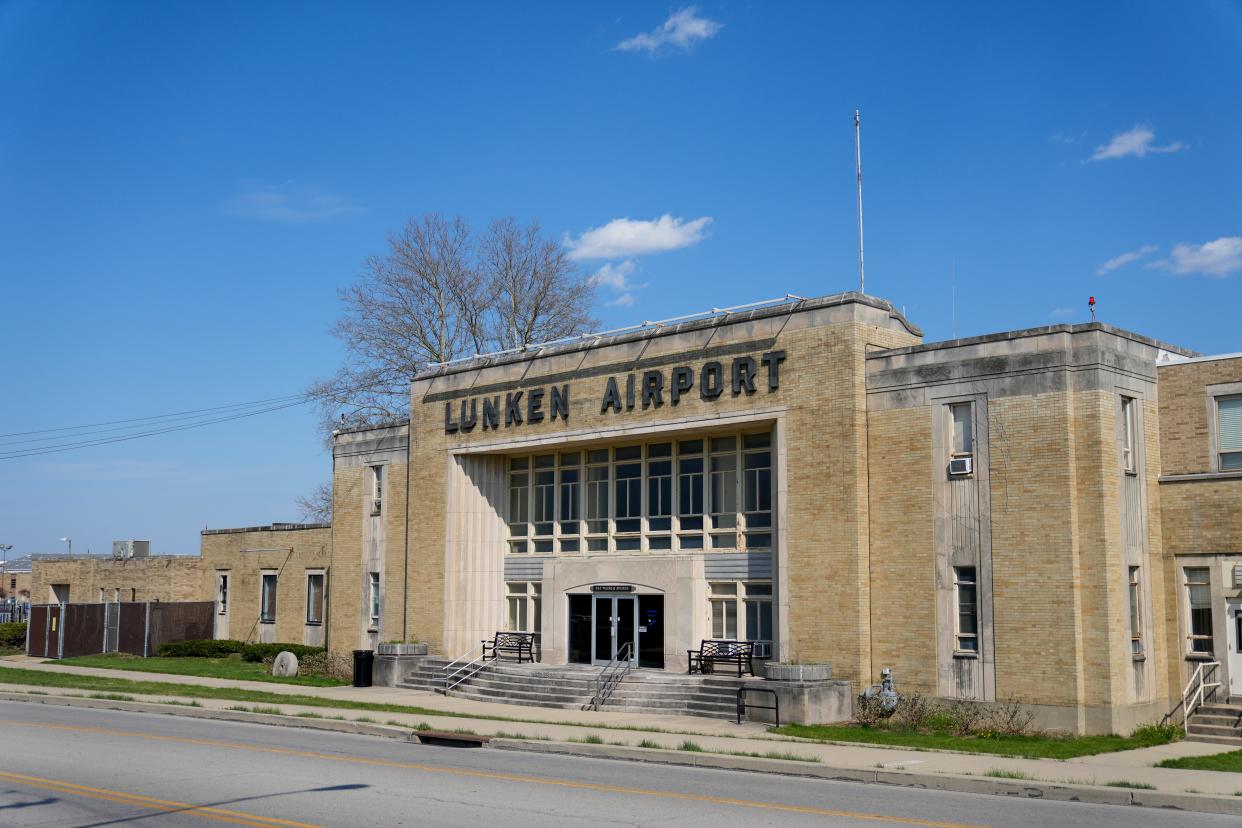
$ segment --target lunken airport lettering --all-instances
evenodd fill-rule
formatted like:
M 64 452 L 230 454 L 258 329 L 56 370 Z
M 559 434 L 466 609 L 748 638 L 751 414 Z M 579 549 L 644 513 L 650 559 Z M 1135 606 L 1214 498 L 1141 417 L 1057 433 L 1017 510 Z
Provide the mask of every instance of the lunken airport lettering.
M 445 403 L 445 433 L 470 432 L 481 423 L 483 431 L 501 428 L 502 414 L 505 428 L 556 420 L 568 421 L 570 408 L 569 384 L 507 392 L 502 406 L 500 395 Z M 600 414 L 662 407 L 666 403 L 676 407 L 682 398 L 690 394 L 696 386 L 696 372 L 688 366 L 678 366 L 667 374 L 657 370 L 625 375 L 623 388 L 615 376 L 608 377 L 600 406 Z M 756 394 L 758 377 L 762 370 L 766 372 L 767 393 L 779 389 L 780 367 L 787 357 L 783 350 L 762 353 L 758 360 L 751 356 L 735 357 L 727 370 L 721 361 L 707 361 L 697 371 L 697 388 L 701 399 L 711 401 L 723 395 L 727 385 L 733 397 Z

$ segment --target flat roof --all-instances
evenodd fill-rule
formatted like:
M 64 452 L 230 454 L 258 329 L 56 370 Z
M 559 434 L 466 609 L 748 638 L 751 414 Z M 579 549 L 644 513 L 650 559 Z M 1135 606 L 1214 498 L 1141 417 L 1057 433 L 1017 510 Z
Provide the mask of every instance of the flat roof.
M 876 359 L 904 354 L 924 352 L 1060 333 L 1078 333 L 1099 331 L 1134 341 L 1175 354 L 1180 359 L 1201 357 L 1197 352 L 1101 322 L 1061 324 L 981 335 L 868 352 L 867 359 Z
M 273 523 L 268 525 L 231 528 L 207 529 L 202 530 L 200 534 L 205 535 L 240 533 L 268 531 L 267 532 L 325 529 L 331 528 L 331 523 Z
M 1234 359 L 1242 359 L 1242 352 L 1213 355 L 1185 356 L 1176 356 L 1168 360 L 1158 363 L 1158 367 L 1162 367 L 1195 363 L 1229 360 Z
M 792 314 L 851 303 L 869 306 L 886 312 L 901 323 L 910 333 L 920 337 L 924 334 L 887 300 L 851 291 L 813 298 L 791 297 L 788 301 L 748 310 L 705 312 L 719 314 L 685 321 L 644 322 L 633 330 L 623 329 L 615 333 L 592 334 L 530 346 L 525 349 L 478 356 L 436 365 L 415 374 L 414 381 L 550 356 L 593 349 L 692 331 L 737 324 L 759 319 Z

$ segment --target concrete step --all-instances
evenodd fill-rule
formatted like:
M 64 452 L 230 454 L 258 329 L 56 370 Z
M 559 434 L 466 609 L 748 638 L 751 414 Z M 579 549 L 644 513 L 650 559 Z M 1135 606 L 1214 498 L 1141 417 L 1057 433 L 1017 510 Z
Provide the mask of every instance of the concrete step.
M 1217 704 L 1204 704 L 1197 708 L 1191 718 L 1203 715 L 1218 717 L 1229 717 L 1242 724 L 1242 706 L 1225 705 Z
M 1196 713 L 1189 718 L 1191 723 L 1197 724 L 1212 725 L 1236 728 L 1242 727 L 1242 722 L 1236 716 L 1207 715 L 1200 713 Z
M 1208 743 L 1234 747 L 1235 748 L 1242 748 L 1242 738 L 1236 738 L 1204 735 L 1193 733 L 1188 733 L 1185 739 L 1188 742 Z
M 1197 717 L 1192 717 L 1186 728 L 1187 734 L 1210 736 L 1229 738 L 1242 738 L 1242 729 L 1234 726 L 1206 724 L 1197 721 Z

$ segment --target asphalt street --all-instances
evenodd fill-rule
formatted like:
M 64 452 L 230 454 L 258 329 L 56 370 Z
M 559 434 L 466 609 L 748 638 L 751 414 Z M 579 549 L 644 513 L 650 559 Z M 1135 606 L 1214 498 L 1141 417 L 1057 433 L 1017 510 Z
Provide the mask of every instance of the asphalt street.
M 1105 826 L 1238 826 L 1238 818 L 1144 809 L 1025 800 L 739 772 L 483 749 L 432 747 L 373 737 L 135 713 L 0 701 L 0 826 L 220 825 L 225 824 L 287 828 L 326 826 L 468 825 L 473 826 L 646 825 L 711 826 L 734 825 Z

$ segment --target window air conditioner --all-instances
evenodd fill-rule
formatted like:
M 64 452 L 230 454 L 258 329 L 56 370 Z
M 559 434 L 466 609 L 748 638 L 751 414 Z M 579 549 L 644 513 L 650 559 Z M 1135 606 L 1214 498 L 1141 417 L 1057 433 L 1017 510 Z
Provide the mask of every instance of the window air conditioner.
M 973 472 L 973 456 L 965 456 L 963 457 L 954 457 L 950 459 L 949 466 L 949 472 L 950 476 L 957 476 L 968 475 Z

